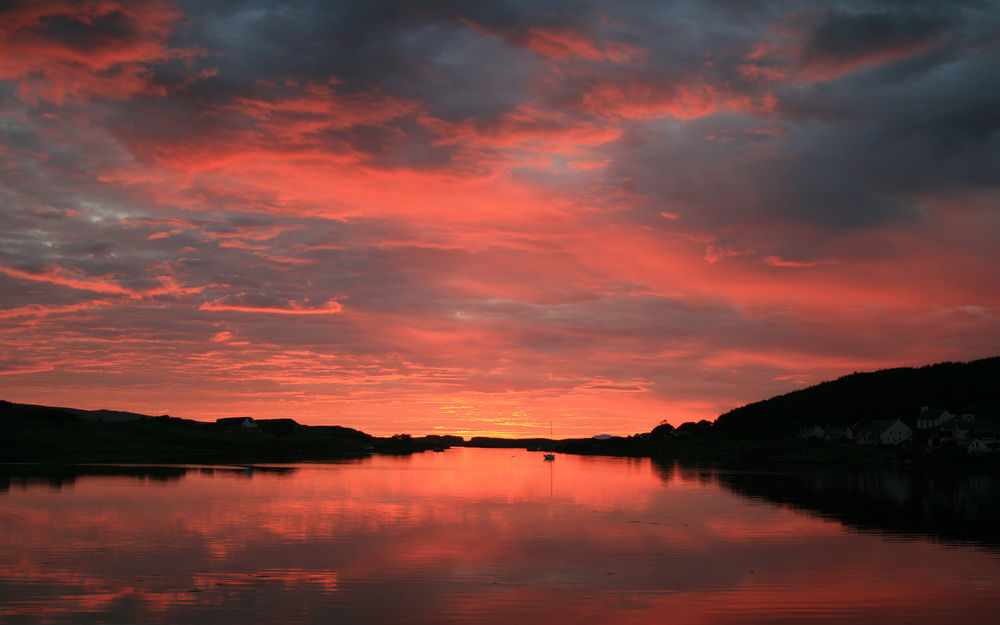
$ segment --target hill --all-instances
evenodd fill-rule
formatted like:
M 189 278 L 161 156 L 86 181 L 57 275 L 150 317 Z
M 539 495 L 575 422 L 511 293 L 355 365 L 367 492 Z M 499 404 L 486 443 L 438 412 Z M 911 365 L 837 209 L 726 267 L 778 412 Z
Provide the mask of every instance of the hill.
M 866 373 L 855 373 L 827 382 L 741 407 L 719 416 L 712 427 L 714 434 L 726 437 L 754 437 L 794 435 L 800 429 L 814 424 L 837 423 L 849 425 L 880 419 L 900 419 L 912 425 L 923 406 L 947 410 L 953 413 L 973 413 L 983 417 L 995 417 L 1000 411 L 1000 356 L 964 363 L 947 362 L 918 368 L 895 368 Z
M 153 416 L 105 410 L 96 411 L 13 403 L 0 400 L 0 462 L 12 462 L 221 463 L 279 462 L 361 456 L 374 452 L 389 453 L 405 453 L 442 448 L 462 442 L 458 437 L 431 436 L 416 438 L 405 435 L 382 438 L 342 426 L 304 426 L 291 419 L 220 419 L 215 424 L 165 416 Z
M 780 462 L 872 463 L 889 464 L 950 464 L 994 466 L 1000 459 L 995 436 L 1000 427 L 1000 356 L 964 363 L 944 363 L 917 368 L 895 368 L 866 373 L 858 373 L 744 406 L 720 415 L 714 423 L 706 420 L 674 426 L 664 422 L 645 434 L 601 440 L 589 439 L 554 441 L 542 448 L 572 453 L 646 456 L 732 462 L 753 465 Z M 898 444 L 857 444 L 856 439 L 800 438 L 799 433 L 807 427 L 837 424 L 850 427 L 854 433 L 873 421 L 898 419 L 909 425 L 914 435 Z M 928 430 L 918 431 L 915 427 L 923 406 L 974 417 L 960 421 L 994 453 L 981 450 L 974 454 L 963 446 L 964 439 L 951 439 Z
M 27 404 L 10 404 L 10 402 L 2 402 L 11 406 L 18 406 L 18 411 L 24 415 L 33 415 L 37 418 L 59 420 L 76 418 L 88 421 L 110 422 L 133 421 L 155 418 L 149 415 L 123 411 L 115 411 L 104 409 L 94 410 Z

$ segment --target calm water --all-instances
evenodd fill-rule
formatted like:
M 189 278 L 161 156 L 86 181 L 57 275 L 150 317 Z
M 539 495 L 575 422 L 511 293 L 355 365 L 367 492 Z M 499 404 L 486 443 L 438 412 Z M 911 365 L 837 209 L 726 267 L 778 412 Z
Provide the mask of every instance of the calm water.
M 511 450 L 454 449 L 445 452 L 334 463 L 286 465 L 268 470 L 230 468 L 85 468 L 70 474 L 44 476 L 9 467 L 0 492 L 0 619 L 6 623 L 64 622 L 227 623 L 658 623 L 997 623 L 1000 610 L 1000 553 L 996 538 L 995 482 L 960 479 L 927 494 L 928 486 L 891 473 L 743 473 L 685 468 L 646 460 L 563 456 L 546 463 L 539 453 Z M 902 511 L 921 517 L 894 528 L 885 519 Z M 950 506 L 958 516 L 938 518 Z M 854 503 L 836 508 L 838 498 Z

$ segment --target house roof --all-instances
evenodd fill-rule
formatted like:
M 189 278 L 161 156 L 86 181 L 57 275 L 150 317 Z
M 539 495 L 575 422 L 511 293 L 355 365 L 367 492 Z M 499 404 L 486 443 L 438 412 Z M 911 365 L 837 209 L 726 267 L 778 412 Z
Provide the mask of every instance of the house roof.
M 254 420 L 249 417 L 226 417 L 216 419 L 216 424 L 241 424 L 248 421 L 252 422 Z

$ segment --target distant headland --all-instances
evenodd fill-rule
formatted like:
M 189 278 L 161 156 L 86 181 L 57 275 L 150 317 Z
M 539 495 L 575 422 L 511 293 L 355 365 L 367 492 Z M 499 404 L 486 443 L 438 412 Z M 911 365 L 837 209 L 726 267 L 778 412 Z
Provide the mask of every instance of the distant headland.
M 918 368 L 896 368 L 851 375 L 731 410 L 712 421 L 687 422 L 676 427 L 664 421 L 648 432 L 627 436 L 597 436 L 585 439 L 515 439 L 402 434 L 381 438 L 344 426 L 304 426 L 291 419 L 219 418 L 214 423 L 109 410 L 84 410 L 0 401 L 0 462 L 226 463 L 285 462 L 356 457 L 374 453 L 413 453 L 457 446 L 519 448 L 568 453 L 624 455 L 761 463 L 775 461 L 878 463 L 996 463 L 1000 455 L 1000 356 L 964 363 L 947 362 Z

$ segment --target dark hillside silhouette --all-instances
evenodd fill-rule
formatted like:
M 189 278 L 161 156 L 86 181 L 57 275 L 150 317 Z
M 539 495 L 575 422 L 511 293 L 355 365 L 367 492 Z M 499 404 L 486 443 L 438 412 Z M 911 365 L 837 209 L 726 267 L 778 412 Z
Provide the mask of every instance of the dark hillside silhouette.
M 995 417 L 1000 407 L 1000 356 L 965 363 L 944 363 L 917 368 L 896 368 L 867 373 L 855 373 L 835 380 L 741 407 L 719 416 L 712 429 L 717 436 L 734 437 L 789 436 L 812 424 L 839 423 L 847 424 L 864 423 L 878 419 L 900 419 L 912 425 L 923 406 L 945 409 L 958 414 L 970 412 L 982 417 Z
M 236 418 L 209 423 L 165 416 L 156 417 L 112 411 L 90 411 L 22 404 L 0 401 L 0 462 L 238 462 L 242 463 L 290 461 L 364 456 L 374 452 L 403 454 L 446 447 L 464 442 L 462 438 L 440 436 L 379 438 L 351 428 L 336 426 L 304 426 L 289 418 L 266 419 Z M 95 419 L 93 413 L 114 418 Z M 243 427 L 244 421 L 252 423 L 252 427 Z M 135 418 L 120 418 L 132 414 Z

